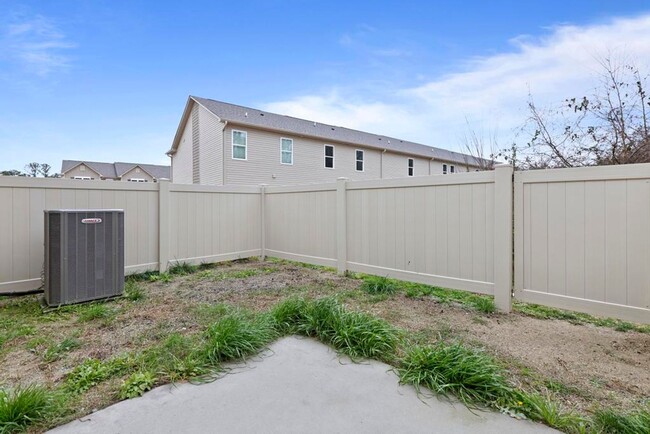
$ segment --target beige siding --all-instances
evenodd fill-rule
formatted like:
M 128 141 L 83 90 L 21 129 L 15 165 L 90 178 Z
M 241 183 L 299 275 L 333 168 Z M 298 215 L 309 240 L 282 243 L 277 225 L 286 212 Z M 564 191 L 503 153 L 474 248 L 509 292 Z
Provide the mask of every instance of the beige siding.
M 309 255 L 312 263 L 332 266 L 336 264 L 336 188 L 333 184 L 325 190 L 313 191 L 309 189 L 298 192 L 276 192 L 269 186 L 266 196 L 266 247 L 268 255 L 297 259 L 297 256 Z
M 339 177 L 346 177 L 352 180 L 362 180 L 377 179 L 381 178 L 380 163 L 384 160 L 383 178 L 407 177 L 407 156 L 389 152 L 382 153 L 378 150 L 337 143 L 328 143 L 324 141 L 261 130 L 247 127 L 228 126 L 225 130 L 225 152 L 226 184 L 254 184 L 285 185 L 332 182 Z M 232 160 L 232 133 L 233 129 L 247 132 L 248 141 L 247 160 Z M 293 165 L 280 164 L 280 141 L 282 137 L 293 139 L 294 158 Z M 334 169 L 324 168 L 324 144 L 334 145 L 335 149 L 335 158 Z M 429 160 L 415 157 L 415 176 L 429 175 Z M 356 149 L 364 150 L 364 172 L 356 172 L 355 155 Z
M 122 175 L 121 180 L 124 181 L 130 181 L 128 180 L 132 178 L 139 179 L 144 179 L 148 182 L 153 182 L 154 180 L 152 176 L 151 176 L 146 172 L 140 168 L 136 167 L 134 167 L 134 168 Z
M 96 172 L 86 165 L 79 165 L 64 174 L 63 178 L 71 179 L 76 176 L 90 177 L 96 179 L 96 180 L 100 179 L 100 175 Z M 83 166 L 85 170 L 82 170 L 82 167 Z
M 192 152 L 192 129 L 191 118 L 190 116 L 184 127 L 182 135 L 180 139 L 178 147 L 172 158 L 172 182 L 178 184 L 191 184 L 192 182 L 193 169 Z
M 628 165 L 628 166 L 549 170 L 516 173 L 516 216 L 516 295 L 521 299 L 602 314 L 621 315 L 612 310 L 612 305 L 619 305 L 629 320 L 640 320 L 642 315 L 650 318 L 650 233 L 647 226 L 650 221 L 650 165 Z
M 223 185 L 223 151 L 222 146 L 224 125 L 218 121 L 214 115 L 204 108 L 199 106 L 198 112 L 199 120 L 199 129 L 200 141 L 199 145 L 200 161 L 200 183 L 206 185 Z

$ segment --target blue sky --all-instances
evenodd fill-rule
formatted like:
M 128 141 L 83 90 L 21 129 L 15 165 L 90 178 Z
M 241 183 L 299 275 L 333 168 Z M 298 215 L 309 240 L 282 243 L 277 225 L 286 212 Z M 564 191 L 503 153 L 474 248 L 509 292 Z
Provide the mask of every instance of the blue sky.
M 475 129 L 494 132 L 502 143 L 517 139 L 516 129 L 524 120 L 528 90 L 545 104 L 587 91 L 594 85 L 594 58 L 613 52 L 641 62 L 650 57 L 650 6 L 646 2 L 619 0 L 521 2 L 507 1 L 423 2 L 211 1 L 175 2 L 50 0 L 43 1 L 2 1 L 0 9 L 0 170 L 22 167 L 30 161 L 47 162 L 59 171 L 61 159 L 164 163 L 188 94 L 192 94 L 459 150 L 469 120 Z

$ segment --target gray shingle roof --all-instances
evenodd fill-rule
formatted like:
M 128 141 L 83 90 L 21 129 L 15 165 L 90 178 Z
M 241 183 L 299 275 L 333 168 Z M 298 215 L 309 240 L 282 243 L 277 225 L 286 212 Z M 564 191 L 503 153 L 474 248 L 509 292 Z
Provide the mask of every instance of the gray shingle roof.
M 171 176 L 171 167 L 169 166 L 120 162 L 110 163 L 86 161 L 70 160 L 63 160 L 62 163 L 61 173 L 64 173 L 68 171 L 82 163 L 98 173 L 103 177 L 108 178 L 116 178 L 120 177 L 130 170 L 137 166 L 141 168 L 156 179 L 167 178 L 168 180 Z
M 461 164 L 467 164 L 478 166 L 477 159 L 469 155 L 404 140 L 316 122 L 283 115 L 276 114 L 255 109 L 214 100 L 193 96 L 189 96 L 222 120 L 241 125 L 246 125 L 324 139 L 329 140 L 380 149 L 385 149 L 406 154 Z

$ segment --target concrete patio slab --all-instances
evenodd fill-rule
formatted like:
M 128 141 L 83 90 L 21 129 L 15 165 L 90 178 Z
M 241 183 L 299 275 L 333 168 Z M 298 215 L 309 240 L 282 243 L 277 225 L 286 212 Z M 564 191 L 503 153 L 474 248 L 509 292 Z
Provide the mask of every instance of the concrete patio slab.
M 244 365 L 237 365 L 232 372 L 212 383 L 200 385 L 182 384 L 158 387 L 140 398 L 124 401 L 51 431 L 58 434 L 71 433 L 248 433 L 252 432 L 277 433 L 486 433 L 548 433 L 557 431 L 536 423 L 516 420 L 505 415 L 489 412 L 471 412 L 461 404 L 454 404 L 431 397 L 420 397 L 411 386 L 399 386 L 397 376 L 388 365 L 373 361 L 354 363 L 340 357 L 328 347 L 312 339 L 289 337 L 277 341 L 262 355 Z

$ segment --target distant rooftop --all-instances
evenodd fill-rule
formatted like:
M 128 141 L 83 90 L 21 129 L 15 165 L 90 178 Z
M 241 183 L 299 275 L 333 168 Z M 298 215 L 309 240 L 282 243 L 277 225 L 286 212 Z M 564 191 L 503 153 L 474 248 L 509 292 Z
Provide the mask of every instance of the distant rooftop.
M 194 100 L 222 120 L 241 125 L 247 125 L 300 135 L 347 143 L 384 150 L 390 150 L 396 152 L 460 164 L 468 164 L 474 166 L 480 166 L 478 159 L 470 155 L 399 139 L 321 123 L 273 113 L 205 98 L 189 96 Z
M 119 178 L 137 166 L 139 167 L 155 179 L 159 179 L 163 178 L 170 179 L 171 175 L 171 168 L 170 166 L 135 163 L 118 162 L 110 163 L 73 160 L 63 160 L 62 163 L 61 173 L 63 174 L 76 167 L 83 164 L 100 174 L 102 177 L 115 179 Z

